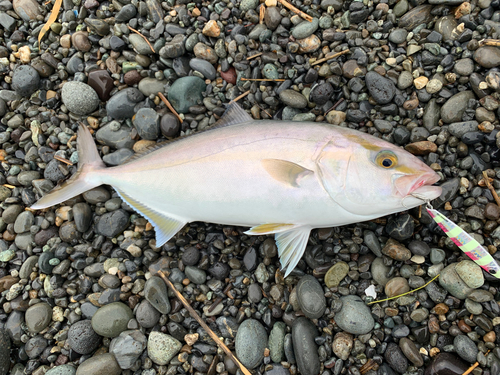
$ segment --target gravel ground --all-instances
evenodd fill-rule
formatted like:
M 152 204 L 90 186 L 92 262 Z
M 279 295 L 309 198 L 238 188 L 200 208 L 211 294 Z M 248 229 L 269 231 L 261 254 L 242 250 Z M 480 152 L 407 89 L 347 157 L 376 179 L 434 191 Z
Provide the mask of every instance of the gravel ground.
M 155 0 L 63 0 L 60 13 L 38 46 L 38 35 L 54 4 L 33 0 L 0 0 L 0 374 L 70 375 L 241 374 L 233 362 L 222 352 L 153 271 L 169 270 L 171 281 L 247 368 L 265 375 L 394 375 L 399 374 L 460 375 L 477 360 L 473 375 L 500 375 L 500 287 L 496 279 L 486 274 L 448 239 L 427 214 L 416 209 L 370 222 L 312 231 L 306 254 L 289 277 L 282 279 L 274 238 L 245 236 L 243 228 L 192 222 L 160 249 L 155 246 L 153 226 L 126 206 L 108 186 L 100 186 L 59 206 L 35 212 L 24 209 L 76 171 L 77 161 L 75 133 L 80 120 L 91 128 L 105 163 L 116 166 L 145 147 L 207 128 L 223 115 L 225 103 L 247 93 L 239 102 L 255 119 L 277 118 L 285 120 L 326 122 L 361 130 L 406 148 L 440 174 L 443 193 L 433 204 L 485 246 L 500 261 L 500 209 L 483 179 L 484 170 L 495 189 L 500 189 L 500 47 L 500 0 L 411 0 L 305 0 L 292 3 L 313 21 L 306 21 L 274 0 L 159 1 Z M 373 305 L 364 290 L 374 290 L 379 300 L 427 285 L 415 293 Z M 158 93 L 163 93 L 184 119 L 182 124 L 163 103 Z

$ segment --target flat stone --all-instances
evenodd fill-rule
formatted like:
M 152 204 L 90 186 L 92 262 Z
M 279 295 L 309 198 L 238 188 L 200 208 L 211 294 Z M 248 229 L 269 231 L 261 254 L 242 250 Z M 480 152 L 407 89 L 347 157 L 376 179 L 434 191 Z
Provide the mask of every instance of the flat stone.
M 309 319 L 316 319 L 322 316 L 326 308 L 326 301 L 322 287 L 315 277 L 307 275 L 301 278 L 296 286 L 297 296 L 297 300 L 301 310 Z
M 476 62 L 480 65 L 485 68 L 492 68 L 496 67 L 500 65 L 500 50 L 495 46 L 484 46 L 477 49 L 474 53 L 473 57 Z
M 131 118 L 135 112 L 134 108 L 136 104 L 144 100 L 144 95 L 136 88 L 127 88 L 120 91 L 111 97 L 108 101 L 106 105 L 106 109 L 107 115 L 113 118 L 118 120 L 127 118 Z
M 193 76 L 188 76 L 177 79 L 170 88 L 168 94 L 168 99 L 177 112 L 184 113 L 189 113 L 189 107 L 193 106 L 203 99 L 202 94 L 206 89 L 206 84 L 201 78 Z
M 139 358 L 147 346 L 147 340 L 145 335 L 140 330 L 129 330 L 123 332 L 116 338 L 112 340 L 109 349 L 110 353 L 114 355 L 117 362 L 121 369 L 128 369 L 132 367 Z
M 159 276 L 154 276 L 147 280 L 144 289 L 144 296 L 151 304 L 154 307 L 162 314 L 167 314 L 171 311 L 171 306 L 169 301 L 166 284 Z
M 324 279 L 326 286 L 329 288 L 337 287 L 340 283 L 347 275 L 349 271 L 349 267 L 347 263 L 340 261 L 333 265 L 327 272 Z
M 459 335 L 454 338 L 453 344 L 455 348 L 456 353 L 463 359 L 470 363 L 476 362 L 477 355 L 478 353 L 478 349 L 475 343 L 468 336 L 464 335 Z
M 444 123 L 453 123 L 462 121 L 462 116 L 465 111 L 467 107 L 468 101 L 475 98 L 473 91 L 463 91 L 456 94 L 449 99 L 444 104 L 441 109 L 441 117 Z
M 443 269 L 440 274 L 439 280 L 439 284 L 451 294 L 455 297 L 461 299 L 465 299 L 474 289 L 470 288 L 461 278 L 456 271 L 456 263 L 452 263 Z
M 284 343 L 286 332 L 286 327 L 285 323 L 281 322 L 275 322 L 269 336 L 268 346 L 269 346 L 271 360 L 275 363 L 280 363 L 284 358 L 285 353 L 284 352 Z
M 320 373 L 320 362 L 317 350 L 317 346 L 314 340 L 317 335 L 318 337 L 318 331 L 315 325 L 305 317 L 299 317 L 292 323 L 292 330 L 293 350 L 299 372 L 303 375 L 316 375 Z

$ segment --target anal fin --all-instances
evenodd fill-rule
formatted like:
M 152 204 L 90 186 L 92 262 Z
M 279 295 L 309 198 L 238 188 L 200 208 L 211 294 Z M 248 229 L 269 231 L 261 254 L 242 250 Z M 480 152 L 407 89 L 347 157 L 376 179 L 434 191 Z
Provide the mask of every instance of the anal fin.
M 145 217 L 153 226 L 155 228 L 156 236 L 156 246 L 159 247 L 166 243 L 170 239 L 181 229 L 182 229 L 187 222 L 170 217 L 140 202 L 121 191 L 116 190 L 120 197 L 131 207 L 141 215 Z
M 306 248 L 310 233 L 312 228 L 308 226 L 299 226 L 299 227 L 286 231 L 275 234 L 275 238 L 278 249 L 278 252 L 282 269 L 286 268 L 285 277 L 287 277 L 294 269 L 302 257 Z

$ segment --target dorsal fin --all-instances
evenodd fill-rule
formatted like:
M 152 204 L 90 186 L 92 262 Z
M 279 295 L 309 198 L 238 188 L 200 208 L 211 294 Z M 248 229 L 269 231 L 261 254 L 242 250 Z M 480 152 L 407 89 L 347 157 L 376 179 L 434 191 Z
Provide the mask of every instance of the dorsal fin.
M 171 140 L 167 140 L 145 148 L 140 152 L 136 153 L 124 161 L 122 164 L 127 164 L 157 150 L 167 145 L 178 141 L 188 137 L 215 129 L 232 125 L 253 121 L 252 117 L 248 114 L 235 102 L 231 102 L 228 105 L 226 110 L 221 118 L 214 124 L 210 127 L 202 130 L 193 134 L 185 135 Z
M 227 107 L 225 112 L 221 118 L 211 129 L 229 126 L 253 121 L 252 117 L 235 102 L 230 102 Z

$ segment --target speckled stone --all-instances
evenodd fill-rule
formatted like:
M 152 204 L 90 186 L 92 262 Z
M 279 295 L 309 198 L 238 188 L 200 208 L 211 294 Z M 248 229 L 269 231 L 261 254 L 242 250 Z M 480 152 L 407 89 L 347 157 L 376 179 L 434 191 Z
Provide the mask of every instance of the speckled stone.
M 99 106 L 99 98 L 95 90 L 90 86 L 82 82 L 75 81 L 71 81 L 64 84 L 61 93 L 61 98 L 68 110 L 78 115 L 87 115 L 93 112 Z
M 182 344 L 177 340 L 171 336 L 157 331 L 152 331 L 149 335 L 147 346 L 148 355 L 151 360 L 155 363 L 159 365 L 164 365 L 168 364 L 173 357 L 181 350 Z
M 252 319 L 247 319 L 239 327 L 235 340 L 235 349 L 237 358 L 242 362 L 242 364 L 251 369 L 256 368 L 261 362 L 264 356 L 264 351 L 268 344 L 268 339 L 266 330 L 259 321 Z

